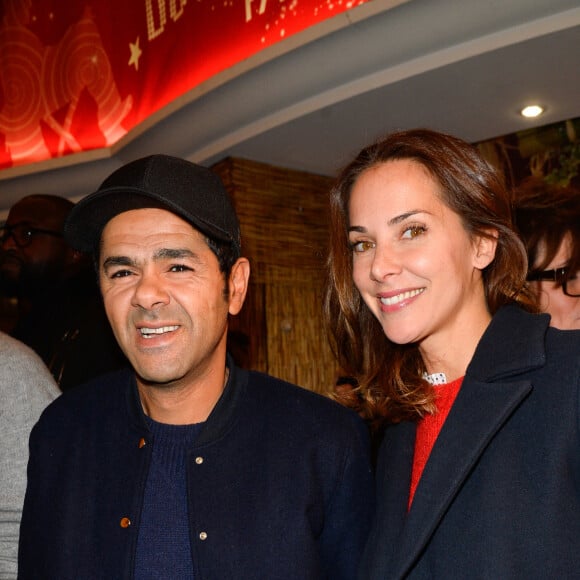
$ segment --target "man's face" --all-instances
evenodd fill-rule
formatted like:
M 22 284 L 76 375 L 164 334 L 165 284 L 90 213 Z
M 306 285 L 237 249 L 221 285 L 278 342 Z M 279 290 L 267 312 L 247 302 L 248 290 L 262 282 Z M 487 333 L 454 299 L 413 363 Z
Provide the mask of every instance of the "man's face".
M 11 208 L 6 223 L 7 227 L 23 226 L 34 231 L 38 229 L 55 233 L 35 232 L 26 244 L 19 244 L 13 235 L 6 236 L 2 243 L 0 259 L 0 276 L 4 287 L 17 293 L 30 291 L 59 279 L 64 275 L 70 251 L 62 236 L 65 215 L 62 210 L 58 210 L 47 200 L 36 198 L 25 198 Z
M 209 375 L 221 364 L 222 373 L 225 357 L 228 314 L 237 314 L 243 302 L 248 277 L 239 285 L 240 267 L 246 270 L 247 260 L 242 258 L 234 265 L 229 280 L 225 281 L 216 257 L 207 245 L 203 236 L 189 224 L 167 210 L 146 208 L 121 213 L 108 222 L 102 233 L 99 266 L 100 285 L 107 314 L 117 340 L 136 372 L 138 384 L 150 386 L 175 386 L 192 384 Z

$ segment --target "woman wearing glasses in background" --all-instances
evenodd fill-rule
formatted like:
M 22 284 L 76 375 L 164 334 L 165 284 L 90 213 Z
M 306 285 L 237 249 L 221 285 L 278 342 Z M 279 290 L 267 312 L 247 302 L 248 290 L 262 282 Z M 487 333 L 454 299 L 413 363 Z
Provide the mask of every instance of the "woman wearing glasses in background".
M 516 225 L 526 246 L 529 265 L 528 279 L 532 282 L 531 286 L 537 296 L 541 310 L 551 315 L 551 326 L 561 329 L 580 329 L 580 191 L 570 187 L 560 187 L 548 184 L 541 179 L 529 178 L 520 185 L 514 196 Z
M 329 277 L 325 305 L 326 316 L 340 366 L 346 375 L 355 377 L 359 386 L 342 394 L 343 400 L 372 422 L 386 426 L 377 464 L 377 513 L 360 570 L 360 580 L 477 578 L 490 579 L 578 578 L 580 539 L 580 332 L 564 332 L 550 327 L 548 315 L 532 313 L 535 302 L 526 284 L 527 262 L 524 246 L 512 227 L 510 201 L 500 175 L 481 158 L 474 147 L 456 138 L 426 129 L 396 133 L 364 149 L 343 171 L 331 195 Z

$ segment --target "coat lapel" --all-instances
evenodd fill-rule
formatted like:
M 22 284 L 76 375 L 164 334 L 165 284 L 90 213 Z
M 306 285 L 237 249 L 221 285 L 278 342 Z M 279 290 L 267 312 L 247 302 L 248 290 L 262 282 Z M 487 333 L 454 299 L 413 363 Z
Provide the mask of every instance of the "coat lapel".
M 461 486 L 493 437 L 509 418 L 514 410 L 530 392 L 532 388 L 529 382 L 503 383 L 481 383 L 466 377 L 453 407 L 435 444 L 416 491 L 411 509 L 407 516 L 399 542 L 395 578 L 403 577 L 412 566 L 430 539 Z
M 359 573 L 359 580 L 380 580 L 393 577 L 385 571 L 391 571 L 398 555 L 399 537 L 405 524 L 407 513 L 406 507 L 409 491 L 416 427 L 415 422 L 404 422 L 387 428 L 380 448 L 376 482 L 378 502 L 374 525 L 369 537 Z
M 403 422 L 385 434 L 385 438 L 381 452 L 381 457 L 387 468 L 378 467 L 377 472 L 383 478 L 377 482 L 377 493 L 383 497 L 381 504 L 384 510 L 384 515 L 387 519 L 379 518 L 380 521 L 388 521 L 387 535 L 382 537 L 383 544 L 387 546 L 394 545 L 398 538 L 405 523 L 407 514 L 406 508 L 409 495 L 412 464 L 416 431 L 416 424 L 412 422 Z

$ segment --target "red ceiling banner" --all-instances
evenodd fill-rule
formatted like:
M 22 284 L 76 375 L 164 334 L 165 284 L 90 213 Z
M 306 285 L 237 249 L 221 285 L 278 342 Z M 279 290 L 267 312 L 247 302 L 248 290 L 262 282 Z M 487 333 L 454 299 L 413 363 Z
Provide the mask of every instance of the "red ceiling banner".
M 39 0 L 3 0 L 0 5 L 0 169 L 113 145 L 130 130 L 152 114 L 206 80 L 266 48 L 318 23 L 370 0 Z

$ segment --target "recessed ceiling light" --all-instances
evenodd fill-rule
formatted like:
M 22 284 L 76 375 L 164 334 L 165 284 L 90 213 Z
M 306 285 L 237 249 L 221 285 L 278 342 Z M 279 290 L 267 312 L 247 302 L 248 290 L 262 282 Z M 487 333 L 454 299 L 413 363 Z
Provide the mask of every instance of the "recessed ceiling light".
M 525 107 L 520 111 L 521 115 L 527 118 L 535 118 L 539 116 L 544 112 L 544 108 L 539 105 L 530 105 Z

